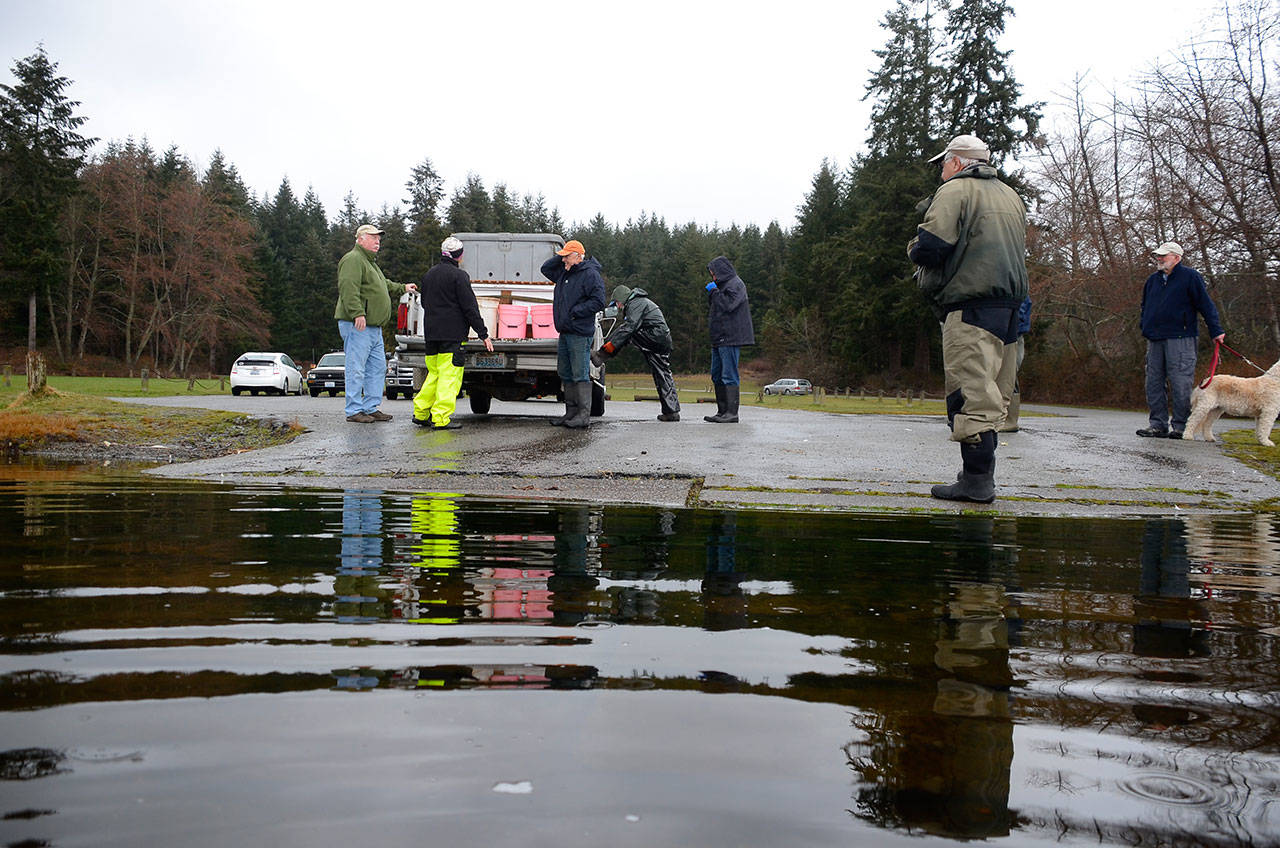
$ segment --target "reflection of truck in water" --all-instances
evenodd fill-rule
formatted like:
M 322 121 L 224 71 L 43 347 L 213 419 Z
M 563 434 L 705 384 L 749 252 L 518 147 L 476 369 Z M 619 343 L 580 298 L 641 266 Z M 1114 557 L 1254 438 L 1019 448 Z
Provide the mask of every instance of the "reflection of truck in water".
M 557 335 L 550 317 L 554 285 L 539 273 L 543 263 L 565 244 L 561 236 L 553 234 L 455 233 L 465 246 L 460 266 L 467 271 L 494 348 L 491 354 L 473 334 L 464 345 L 465 358 L 462 391 L 468 396 L 472 413 L 488 414 L 492 400 L 519 401 L 542 397 L 563 398 L 557 367 Z M 388 380 L 388 397 L 394 390 L 405 394 L 405 371 L 412 369 L 412 389 L 415 394 L 426 378 L 422 306 L 418 294 L 405 294 L 401 300 L 396 333 L 397 348 Z M 592 416 L 602 416 L 605 401 L 604 368 L 592 365 Z M 600 348 L 603 339 L 598 316 L 592 350 Z

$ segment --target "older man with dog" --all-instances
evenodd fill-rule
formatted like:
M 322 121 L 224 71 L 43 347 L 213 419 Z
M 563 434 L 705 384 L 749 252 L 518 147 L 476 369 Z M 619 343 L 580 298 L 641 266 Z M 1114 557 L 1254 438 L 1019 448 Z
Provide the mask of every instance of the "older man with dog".
M 1209 296 L 1202 275 L 1182 263 L 1183 249 L 1177 242 L 1164 242 L 1152 252 L 1158 269 L 1145 282 L 1141 304 L 1141 333 L 1147 340 L 1145 393 L 1149 409 L 1148 427 L 1135 431 L 1141 437 L 1181 439 L 1191 411 L 1191 395 L 1194 384 L 1199 327 L 1197 313 L 1203 318 L 1211 336 L 1219 343 L 1225 339 L 1216 307 Z
M 941 186 L 936 190 L 907 252 L 917 269 L 917 281 L 941 322 L 947 411 L 952 440 L 960 443 L 962 469 L 954 483 L 932 486 L 931 495 L 941 499 L 989 503 L 995 499 L 994 471 L 997 430 L 1005 416 L 1004 397 L 1011 395 L 1016 368 L 1003 368 L 1007 358 L 1016 357 L 1019 307 L 1028 295 L 1028 276 L 1025 262 L 1026 206 L 1016 192 L 998 178 L 989 147 L 974 135 L 959 135 L 930 161 L 942 160 Z

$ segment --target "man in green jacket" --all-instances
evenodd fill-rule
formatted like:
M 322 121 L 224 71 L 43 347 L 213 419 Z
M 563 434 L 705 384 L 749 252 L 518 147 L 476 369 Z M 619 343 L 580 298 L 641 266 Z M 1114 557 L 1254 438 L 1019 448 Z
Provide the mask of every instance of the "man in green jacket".
M 401 284 L 387 280 L 375 261 L 383 231 L 368 223 L 357 228 L 355 245 L 340 261 L 338 268 L 338 298 L 334 316 L 344 345 L 345 361 L 345 414 L 350 423 L 368 423 L 391 420 L 393 416 L 378 410 L 383 394 L 387 359 L 381 328 L 392 316 L 392 294 L 397 299 L 406 292 L 417 292 L 416 284 Z
M 947 412 L 953 440 L 960 443 L 962 470 L 953 484 L 932 486 L 931 493 L 936 498 L 989 503 L 995 498 L 994 469 L 997 430 L 1004 418 L 1004 397 L 1011 395 L 1016 368 L 1001 369 L 1007 357 L 1016 357 L 1019 307 L 1029 293 L 1025 260 L 1026 208 L 1018 194 L 998 179 L 988 146 L 974 135 L 959 135 L 933 161 L 942 160 L 942 184 L 935 192 L 907 252 L 917 269 L 917 282 L 943 324 L 942 333 Z
M 629 343 L 634 343 L 650 369 L 658 394 L 661 410 L 658 421 L 678 422 L 680 409 L 678 391 L 673 378 L 670 363 L 672 340 L 669 328 L 661 310 L 648 296 L 646 290 L 619 285 L 612 291 L 611 302 L 616 305 L 620 319 L 601 348 L 599 354 L 592 353 L 593 361 L 611 357 Z

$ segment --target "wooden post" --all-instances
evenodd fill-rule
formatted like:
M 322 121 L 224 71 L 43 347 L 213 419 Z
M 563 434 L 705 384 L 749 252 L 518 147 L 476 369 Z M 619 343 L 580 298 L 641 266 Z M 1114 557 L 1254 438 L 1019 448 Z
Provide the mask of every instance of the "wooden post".
M 140 374 L 141 384 L 141 388 L 144 392 L 148 391 L 149 376 L 149 372 L 147 368 L 142 368 Z
M 6 364 L 3 368 L 3 387 L 11 387 L 12 366 Z
M 30 394 L 37 394 L 45 390 L 47 381 L 46 363 L 42 355 L 37 351 L 31 350 L 27 352 L 26 363 L 27 389 Z

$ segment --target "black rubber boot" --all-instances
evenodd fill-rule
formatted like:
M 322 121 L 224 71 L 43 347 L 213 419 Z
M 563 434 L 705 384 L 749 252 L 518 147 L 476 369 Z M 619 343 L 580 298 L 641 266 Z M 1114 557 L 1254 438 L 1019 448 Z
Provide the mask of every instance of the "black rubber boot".
M 724 385 L 725 401 L 725 408 L 723 413 L 708 419 L 715 423 L 739 423 L 738 413 L 740 396 L 740 385 Z
M 575 417 L 577 412 L 577 405 L 576 396 L 571 390 L 575 383 L 564 382 L 562 385 L 565 407 L 565 413 L 557 418 L 550 419 L 549 422 L 552 426 L 565 426 L 567 421 Z
M 715 393 L 717 405 L 717 412 L 713 415 L 704 416 L 704 421 L 718 423 L 718 419 L 725 414 L 726 406 L 726 387 L 722 384 L 714 384 Z
M 592 397 L 592 385 L 591 380 L 569 384 L 576 396 L 576 411 L 573 417 L 567 419 L 564 424 L 565 428 L 584 429 L 590 425 L 590 417 Z M 566 397 L 570 396 L 567 390 Z
M 985 431 L 979 435 L 979 442 L 975 444 L 961 443 L 962 470 L 955 483 L 948 485 L 936 485 L 931 488 L 932 497 L 942 499 L 983 503 L 991 503 L 995 498 L 994 472 L 996 436 L 995 431 Z

